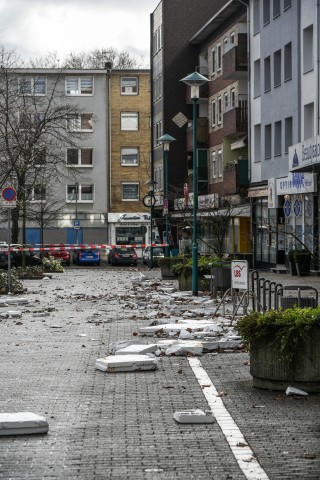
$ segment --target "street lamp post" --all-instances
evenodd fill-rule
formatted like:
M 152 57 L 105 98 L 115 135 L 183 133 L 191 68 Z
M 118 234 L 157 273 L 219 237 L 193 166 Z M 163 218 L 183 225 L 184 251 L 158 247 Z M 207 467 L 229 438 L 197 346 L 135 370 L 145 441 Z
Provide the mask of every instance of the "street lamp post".
M 149 268 L 153 268 L 153 249 L 152 245 L 153 223 L 153 216 L 155 199 L 154 192 L 154 186 L 158 183 L 152 179 L 151 179 L 144 183 L 146 185 L 150 187 L 150 189 L 147 196 L 145 197 L 144 202 L 145 206 L 149 206 L 150 208 L 150 257 Z
M 176 140 L 168 134 L 164 134 L 164 135 L 158 138 L 158 142 L 162 144 L 164 152 L 165 170 L 165 182 L 164 199 L 164 203 L 163 203 L 165 215 L 166 225 L 166 239 L 165 256 L 168 257 L 170 256 L 170 250 L 168 241 L 169 233 L 169 218 L 168 203 L 169 205 L 168 198 L 168 159 L 170 143 Z
M 197 153 L 197 101 L 199 98 L 199 87 L 203 84 L 209 81 L 207 78 L 197 72 L 193 72 L 193 73 L 180 80 L 191 87 L 191 97 L 193 105 L 193 233 L 192 256 L 192 293 L 194 296 L 198 296 L 198 254 L 197 231 L 197 218 L 198 196 Z

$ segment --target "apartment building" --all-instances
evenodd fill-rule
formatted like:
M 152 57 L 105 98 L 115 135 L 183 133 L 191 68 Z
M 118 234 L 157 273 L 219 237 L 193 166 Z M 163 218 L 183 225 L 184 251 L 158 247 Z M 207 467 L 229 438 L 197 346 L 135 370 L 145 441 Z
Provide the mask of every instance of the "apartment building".
M 164 134 L 170 134 L 175 140 L 170 146 L 168 165 L 168 188 L 177 195 L 183 195 L 183 186 L 188 177 L 188 161 L 186 149 L 186 129 L 192 116 L 192 108 L 191 101 L 187 103 L 185 86 L 180 80 L 199 68 L 197 47 L 189 43 L 190 39 L 206 22 L 213 15 L 224 5 L 224 1 L 209 2 L 205 0 L 183 0 L 183 6 L 180 0 L 162 0 L 151 15 L 151 84 L 152 168 L 156 196 L 155 215 L 162 239 L 164 231 L 163 203 L 165 182 L 164 173 L 164 162 L 163 147 L 158 143 L 158 138 Z M 174 225 L 170 225 L 170 230 L 175 244 L 178 245 L 178 233 Z M 169 210 L 173 210 L 173 202 L 169 201 Z M 207 74 L 206 70 L 200 73 Z
M 250 36 L 251 68 L 250 89 L 251 113 L 251 140 L 250 144 L 251 156 L 251 186 L 249 192 L 253 204 L 254 250 L 257 266 L 261 267 L 285 263 L 286 254 L 291 247 L 305 245 L 312 251 L 317 250 L 319 232 L 316 219 L 318 210 L 317 179 L 319 172 L 319 158 L 316 146 L 319 133 L 319 48 L 319 25 L 317 21 L 320 6 L 310 0 L 303 1 L 277 0 L 279 1 L 250 1 Z
M 62 71 L 55 69 L 22 69 L 12 72 L 11 76 L 17 79 L 12 97 L 19 99 L 11 113 L 12 119 L 20 117 L 20 125 L 15 129 L 20 138 L 20 158 L 24 161 L 27 178 L 21 183 L 22 169 L 12 176 L 11 181 L 18 189 L 18 203 L 20 207 L 19 240 L 30 244 L 43 243 L 88 243 L 92 244 L 121 243 L 143 243 L 147 241 L 149 228 L 149 213 L 142 201 L 148 187 L 144 184 L 150 177 L 150 76 L 148 70 L 116 71 L 109 69 L 70 69 Z M 39 150 L 39 144 L 46 156 L 40 161 L 34 161 L 34 155 L 27 150 L 30 141 L 34 142 L 34 151 Z M 7 224 L 4 220 L 0 228 L 1 239 L 7 240 Z M 26 210 L 23 230 L 21 208 Z M 12 144 L 11 153 L 18 149 Z M 19 165 L 20 160 L 18 156 L 15 165 Z
M 110 157 L 108 177 L 109 181 L 108 188 L 109 196 L 108 201 L 109 205 L 108 212 L 108 237 L 111 244 L 134 244 L 149 243 L 150 238 L 150 209 L 144 206 L 142 200 L 151 188 L 145 184 L 150 178 L 150 90 L 150 70 L 114 70 L 108 75 L 109 107 L 109 153 Z

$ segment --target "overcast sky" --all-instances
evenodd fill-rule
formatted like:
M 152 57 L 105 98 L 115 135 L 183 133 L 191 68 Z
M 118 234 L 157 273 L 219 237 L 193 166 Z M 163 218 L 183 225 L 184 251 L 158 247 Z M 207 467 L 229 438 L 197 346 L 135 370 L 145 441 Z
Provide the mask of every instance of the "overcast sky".
M 16 50 L 19 55 L 25 59 L 41 57 L 50 51 L 56 51 L 61 58 L 70 52 L 76 52 L 90 50 L 94 48 L 113 47 L 119 50 L 125 50 L 136 56 L 145 58 L 148 64 L 149 59 L 150 15 L 161 0 L 13 0 L 0 0 L 0 43 Z

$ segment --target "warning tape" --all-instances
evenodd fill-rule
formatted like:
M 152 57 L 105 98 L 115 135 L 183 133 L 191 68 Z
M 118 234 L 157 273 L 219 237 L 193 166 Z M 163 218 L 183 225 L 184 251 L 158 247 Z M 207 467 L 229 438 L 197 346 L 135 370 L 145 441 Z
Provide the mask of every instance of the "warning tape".
M 49 247 L 35 246 L 31 246 L 11 247 L 10 251 L 14 252 L 21 251 L 54 251 L 75 250 L 94 249 L 107 250 L 115 248 L 146 248 L 147 244 L 110 244 L 53 244 Z M 165 247 L 169 245 L 164 243 L 160 244 L 156 244 L 149 244 L 149 246 L 154 247 Z M 1 245 L 0 247 L 0 251 L 8 251 L 8 247 Z

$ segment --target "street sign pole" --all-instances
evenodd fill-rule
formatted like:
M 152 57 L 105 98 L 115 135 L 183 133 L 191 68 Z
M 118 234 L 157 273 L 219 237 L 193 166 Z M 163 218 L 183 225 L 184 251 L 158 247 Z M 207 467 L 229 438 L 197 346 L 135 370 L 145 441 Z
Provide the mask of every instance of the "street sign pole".
M 16 203 L 17 193 L 14 187 L 8 186 L 2 190 L 1 194 L 3 202 L 3 206 L 8 208 L 8 294 L 11 294 L 11 250 L 10 252 L 11 244 L 11 208 L 16 207 Z
M 11 208 L 8 208 L 8 293 L 10 296 L 11 292 L 11 254 L 10 250 L 11 242 Z

